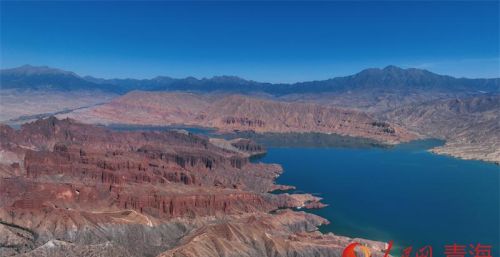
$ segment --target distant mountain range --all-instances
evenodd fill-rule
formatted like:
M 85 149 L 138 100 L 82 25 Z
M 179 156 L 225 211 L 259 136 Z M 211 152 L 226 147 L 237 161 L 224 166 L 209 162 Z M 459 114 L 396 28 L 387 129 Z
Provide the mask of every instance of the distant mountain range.
M 106 86 L 98 84 L 88 81 L 74 73 L 44 66 L 37 66 L 26 65 L 16 68 L 0 70 L 0 85 L 2 89 L 50 89 L 67 91 L 76 90 L 114 90 L 111 88 L 106 88 Z
M 225 130 L 250 130 L 264 132 L 300 132 L 309 131 L 356 136 L 389 142 L 404 141 L 413 133 L 426 137 L 445 139 L 447 144 L 433 151 L 468 159 L 478 159 L 500 163 L 498 136 L 500 120 L 500 78 L 486 79 L 455 78 L 450 76 L 436 74 L 426 70 L 412 68 L 404 69 L 394 66 L 367 69 L 353 75 L 325 80 L 286 84 L 261 83 L 232 76 L 223 76 L 199 79 L 192 77 L 178 79 L 167 77 L 157 77 L 150 79 L 103 79 L 87 76 L 83 77 L 71 72 L 52 68 L 26 65 L 22 67 L 0 70 L 0 121 L 18 124 L 40 117 L 55 115 L 72 117 L 84 122 L 109 123 L 125 123 L 145 125 L 175 124 L 207 126 Z
M 221 76 L 199 79 L 192 77 L 177 79 L 169 77 L 161 76 L 150 79 L 102 79 L 89 76 L 83 77 L 71 72 L 44 66 L 37 66 L 26 65 L 16 68 L 0 70 L 0 88 L 5 89 L 49 89 L 66 91 L 81 90 L 99 90 L 123 94 L 135 90 L 158 91 L 230 92 L 235 93 L 265 93 L 277 96 L 292 94 L 309 94 L 331 92 L 363 91 L 370 90 L 387 91 L 391 90 L 404 91 L 422 90 L 429 91 L 446 92 L 450 91 L 471 93 L 478 92 L 500 92 L 500 78 L 486 79 L 455 78 L 450 76 L 436 74 L 426 70 L 412 68 L 404 69 L 394 66 L 388 66 L 382 69 L 376 68 L 366 69 L 354 75 L 333 78 L 327 80 L 304 82 L 289 84 L 280 83 L 276 84 L 252 81 L 233 76 Z

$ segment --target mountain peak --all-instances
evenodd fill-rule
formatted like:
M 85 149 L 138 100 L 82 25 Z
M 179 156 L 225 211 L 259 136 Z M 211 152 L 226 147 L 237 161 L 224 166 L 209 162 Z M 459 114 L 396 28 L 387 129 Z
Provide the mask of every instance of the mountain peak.
M 399 67 L 394 65 L 390 65 L 386 66 L 384 69 L 383 67 L 383 71 L 405 71 L 405 69 Z
M 407 76 L 421 76 L 428 75 L 441 76 L 426 70 L 415 68 L 406 68 L 408 69 L 403 68 L 393 65 L 389 65 L 381 69 L 379 68 L 369 68 L 364 70 L 354 75 L 357 76 L 367 76 L 371 77 L 384 76 L 396 76 L 400 77 Z
M 156 81 L 169 82 L 170 82 L 176 79 L 173 78 L 168 76 L 157 76 L 152 79 L 152 80 Z
M 223 76 L 215 76 L 208 80 L 211 80 L 216 82 L 229 83 L 238 83 L 247 82 L 247 81 L 239 77 L 235 76 L 225 75 L 221 75 Z
M 1 70 L 2 74 L 5 75 L 7 74 L 12 75 L 53 75 L 62 74 L 66 75 L 79 76 L 74 73 L 69 71 L 65 71 L 60 69 L 52 68 L 48 66 L 35 66 L 28 64 L 26 64 L 15 68 L 5 69 Z

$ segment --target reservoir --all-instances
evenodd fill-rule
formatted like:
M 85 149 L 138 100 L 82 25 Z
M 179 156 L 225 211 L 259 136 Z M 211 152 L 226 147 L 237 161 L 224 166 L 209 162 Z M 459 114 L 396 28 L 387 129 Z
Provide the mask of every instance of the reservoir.
M 428 245 L 433 246 L 433 256 L 445 256 L 444 245 L 460 244 L 467 245 L 467 256 L 474 256 L 469 253 L 470 244 L 487 244 L 493 247 L 492 256 L 498 256 L 499 241 L 499 173 L 498 165 L 477 161 L 468 161 L 431 153 L 426 150 L 443 143 L 436 140 L 417 141 L 388 148 L 360 146 L 350 147 L 325 146 L 321 144 L 317 147 L 309 142 L 303 148 L 296 142 L 291 146 L 274 142 L 268 143 L 268 153 L 258 161 L 281 164 L 285 172 L 278 178 L 277 183 L 297 186 L 296 191 L 312 193 L 324 198 L 323 202 L 330 206 L 312 212 L 328 219 L 332 224 L 321 227 L 322 232 L 333 232 L 340 235 L 386 241 L 393 240 L 395 245 L 390 253 L 394 256 L 401 256 L 401 250 L 412 245 L 413 249 L 411 256 L 415 256 L 417 250 Z
M 439 140 L 420 140 L 388 147 L 371 140 L 334 135 L 328 135 L 316 133 L 289 133 L 281 134 L 269 133 L 259 134 L 246 132 L 234 134 L 218 135 L 211 129 L 187 127 L 152 127 L 121 125 L 115 125 L 109 127 L 116 130 L 160 130 L 183 129 L 193 133 L 216 137 L 232 138 L 243 137 L 252 139 L 266 146 L 268 153 L 252 160 L 256 162 L 275 163 L 282 165 L 284 172 L 277 180 L 277 184 L 294 185 L 297 189 L 289 193 L 310 193 L 322 197 L 322 202 L 328 204 L 326 208 L 309 211 L 327 219 L 332 223 L 319 228 L 323 233 L 332 232 L 339 235 L 363 238 L 387 242 L 393 239 L 394 245 L 390 255 L 401 256 L 402 250 L 411 246 L 413 250 L 410 256 L 414 256 L 419 249 L 425 246 L 433 246 L 433 256 L 445 257 L 445 245 L 466 245 L 467 256 L 474 257 L 469 251 L 471 244 L 492 245 L 492 256 L 499 256 L 500 238 L 500 166 L 482 161 L 461 160 L 457 158 L 434 154 L 427 150 L 445 143 Z

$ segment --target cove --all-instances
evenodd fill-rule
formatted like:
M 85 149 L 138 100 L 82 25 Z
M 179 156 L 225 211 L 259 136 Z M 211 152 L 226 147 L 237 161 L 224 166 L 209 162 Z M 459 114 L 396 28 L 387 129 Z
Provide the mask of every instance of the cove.
M 431 153 L 426 150 L 443 143 L 436 140 L 424 140 L 398 145 L 390 148 L 372 147 L 314 147 L 309 143 L 304 147 L 294 143 L 293 146 L 277 145 L 272 140 L 268 145 L 268 154 L 257 161 L 282 164 L 285 172 L 278 178 L 277 183 L 297 186 L 296 191 L 313 193 L 324 198 L 323 202 L 330 206 L 312 212 L 328 219 L 332 223 L 320 228 L 324 232 L 330 232 L 351 237 L 359 237 L 382 241 L 394 240 L 395 245 L 390 253 L 394 256 L 400 256 L 403 248 L 413 246 L 412 257 L 419 248 L 429 245 L 433 246 L 433 256 L 445 256 L 443 247 L 454 243 L 467 245 L 480 243 L 492 245 L 493 251 L 492 256 L 499 256 L 499 197 L 500 173 L 497 165 L 479 161 L 467 161 Z

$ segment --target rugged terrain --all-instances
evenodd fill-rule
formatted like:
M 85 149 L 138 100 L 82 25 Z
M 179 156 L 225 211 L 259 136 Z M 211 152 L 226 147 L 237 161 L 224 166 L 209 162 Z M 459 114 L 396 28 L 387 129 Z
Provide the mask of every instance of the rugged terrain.
M 290 188 L 274 184 L 274 180 L 282 172 L 279 165 L 249 162 L 250 155 L 261 153 L 266 150 L 249 140 L 235 140 L 224 142 L 180 131 L 151 132 L 119 132 L 92 125 L 85 125 L 69 119 L 59 120 L 52 117 L 23 125 L 18 131 L 6 125 L 0 125 L 0 256 L 7 256 L 257 256 L 340 256 L 343 248 L 353 239 L 317 232 L 317 226 L 329 222 L 315 215 L 291 210 L 295 207 L 316 208 L 321 207 L 320 198 L 307 194 L 270 194 L 272 190 Z M 357 239 L 371 248 L 375 256 L 380 256 L 386 244 Z
M 197 79 L 192 77 L 178 79 L 162 76 L 150 79 L 101 79 L 52 68 L 26 65 L 22 67 L 0 70 L 0 121 L 14 125 L 52 115 L 60 117 L 73 117 L 86 122 L 146 124 L 153 125 L 181 124 L 213 127 L 223 130 L 250 130 L 258 132 L 306 132 L 335 133 L 393 143 L 421 137 L 437 137 L 446 140 L 446 145 L 432 150 L 437 153 L 447 154 L 466 159 L 479 159 L 498 163 L 498 111 L 477 111 L 473 108 L 462 108 L 458 113 L 445 106 L 454 106 L 458 103 L 500 94 L 500 78 L 480 79 L 457 78 L 433 73 L 426 70 L 412 68 L 404 69 L 393 66 L 366 69 L 352 75 L 324 80 L 287 84 L 262 83 L 230 76 Z M 479 109 L 488 102 L 473 100 L 473 105 Z
M 401 107 L 383 114 L 386 118 L 392 122 L 403 124 L 405 127 L 423 134 L 429 137 L 440 138 L 446 140 L 445 145 L 431 150 L 437 153 L 455 156 L 466 159 L 473 159 L 484 160 L 497 163 L 500 163 L 500 94 L 484 94 L 477 96 L 451 99 L 437 100 Z
M 112 93 L 108 93 L 100 91 L 92 91 L 86 90 L 65 92 L 50 90 L 26 90 L 0 89 L 0 122 L 12 124 L 20 124 L 60 113 L 67 113 L 79 109 L 98 105 L 109 101 L 118 95 Z
M 415 139 L 415 135 L 398 126 L 385 122 L 381 122 L 362 112 L 311 103 L 299 103 L 287 102 L 237 95 L 223 95 L 217 94 L 203 95 L 188 93 L 159 93 L 134 91 L 103 105 L 67 114 L 73 118 L 87 122 L 111 124 L 112 123 L 166 125 L 181 124 L 185 125 L 211 127 L 224 131 L 245 131 L 286 133 L 291 132 L 314 132 L 329 133 L 374 139 L 382 142 L 393 143 Z

